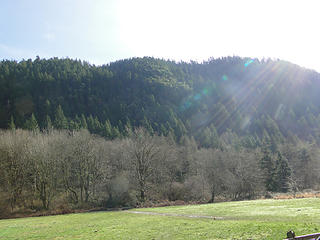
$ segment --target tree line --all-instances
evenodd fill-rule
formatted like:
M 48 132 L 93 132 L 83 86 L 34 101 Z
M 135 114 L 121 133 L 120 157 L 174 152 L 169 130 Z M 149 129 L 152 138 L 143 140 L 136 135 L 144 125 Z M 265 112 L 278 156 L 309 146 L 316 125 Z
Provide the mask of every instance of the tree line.
M 77 131 L 48 129 L 44 131 L 35 130 L 31 131 L 17 129 L 0 131 L 0 208 L 2 217 L 19 212 L 34 212 L 44 210 L 52 210 L 97 207 L 132 207 L 146 202 L 171 201 L 181 200 L 186 202 L 190 201 L 213 202 L 217 200 L 229 200 L 252 199 L 270 192 L 295 192 L 305 189 L 319 189 L 319 149 L 316 145 L 301 141 L 294 143 L 285 143 L 275 146 L 266 138 L 263 147 L 250 148 L 230 143 L 227 139 L 219 138 L 219 147 L 213 148 L 199 147 L 193 137 L 183 136 L 178 144 L 172 135 L 165 136 L 150 132 L 144 128 L 127 129 L 127 136 L 109 139 L 89 133 L 85 128 Z

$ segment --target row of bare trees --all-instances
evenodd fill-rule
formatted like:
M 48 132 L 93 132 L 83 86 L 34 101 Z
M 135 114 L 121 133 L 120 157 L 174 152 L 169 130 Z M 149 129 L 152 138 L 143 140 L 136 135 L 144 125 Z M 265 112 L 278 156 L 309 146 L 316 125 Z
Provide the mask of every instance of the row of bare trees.
M 0 211 L 7 212 L 47 209 L 58 209 L 64 207 L 96 207 L 133 206 L 146 200 L 151 201 L 165 200 L 204 201 L 214 202 L 216 198 L 231 199 L 249 199 L 265 192 L 267 180 L 275 182 L 284 181 L 289 190 L 297 190 L 307 188 L 318 188 L 319 179 L 317 171 L 319 165 L 318 150 L 316 146 L 304 143 L 300 143 L 293 146 L 289 144 L 280 146 L 278 156 L 281 152 L 281 159 L 286 159 L 287 167 L 286 171 L 290 170 L 290 174 L 283 177 L 278 174 L 282 171 L 276 154 L 270 153 L 266 157 L 266 151 L 258 149 L 244 149 L 226 145 L 218 149 L 199 149 L 193 138 L 183 137 L 180 146 L 176 144 L 172 138 L 155 135 L 151 136 L 143 127 L 130 132 L 128 137 L 111 141 L 92 135 L 86 130 L 73 132 L 61 131 L 50 131 L 46 132 L 17 130 L 5 131 L 0 131 Z M 261 159 L 268 159 L 273 176 L 267 176 L 261 164 Z

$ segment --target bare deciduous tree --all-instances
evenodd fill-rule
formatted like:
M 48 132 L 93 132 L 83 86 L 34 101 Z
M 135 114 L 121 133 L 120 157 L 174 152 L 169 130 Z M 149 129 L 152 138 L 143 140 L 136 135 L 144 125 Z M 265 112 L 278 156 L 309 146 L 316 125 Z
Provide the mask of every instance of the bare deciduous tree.
M 129 156 L 132 168 L 132 172 L 135 180 L 136 180 L 139 193 L 140 200 L 145 201 L 146 197 L 146 193 L 151 176 L 158 176 L 160 168 L 156 167 L 159 163 L 163 164 L 167 161 L 169 152 L 163 145 L 163 138 L 158 136 L 151 136 L 146 130 L 142 128 L 138 128 L 132 133 L 128 142 L 128 146 Z

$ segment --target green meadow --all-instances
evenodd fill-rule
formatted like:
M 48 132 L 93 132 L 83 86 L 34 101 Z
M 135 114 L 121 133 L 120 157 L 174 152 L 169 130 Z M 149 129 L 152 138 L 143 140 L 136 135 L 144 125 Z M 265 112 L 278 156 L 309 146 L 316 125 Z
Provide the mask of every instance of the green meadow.
M 156 208 L 134 209 L 128 211 L 108 212 L 96 212 L 55 216 L 0 220 L 0 239 L 120 239 L 282 239 L 286 236 L 286 232 L 291 229 L 299 235 L 320 232 L 320 199 L 316 198 L 306 199 L 274 200 L 262 200 L 231 202 L 197 205 L 180 206 Z

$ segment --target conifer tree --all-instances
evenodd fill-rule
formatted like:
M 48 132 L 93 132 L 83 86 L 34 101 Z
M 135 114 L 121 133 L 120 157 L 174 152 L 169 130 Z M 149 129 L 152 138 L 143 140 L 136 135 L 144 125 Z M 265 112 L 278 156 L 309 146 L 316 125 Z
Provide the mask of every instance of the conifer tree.
M 95 132 L 95 125 L 93 115 L 92 117 L 91 113 L 87 119 L 88 130 L 91 132 Z
M 11 115 L 10 121 L 8 125 L 8 128 L 11 130 L 15 130 L 16 128 L 14 121 L 13 115 L 12 117 Z
M 221 144 L 220 143 L 219 136 L 216 130 L 216 129 L 213 124 L 210 125 L 211 137 L 211 143 L 213 148 L 219 148 Z
M 30 118 L 26 120 L 25 124 L 25 128 L 29 130 L 35 131 L 39 130 L 39 127 L 36 119 L 33 113 L 32 114 Z
M 45 129 L 50 130 L 53 128 L 51 119 L 49 115 L 46 115 L 44 127 Z
M 142 124 L 146 130 L 151 134 L 149 135 L 153 135 L 154 133 L 154 131 L 150 123 L 150 122 L 146 117 L 145 115 L 142 123 Z
M 269 146 L 264 146 L 262 150 L 263 155 L 260 164 L 263 175 L 266 191 L 276 191 L 275 174 L 275 170 L 274 163 L 271 152 L 270 151 L 268 147 Z
M 282 156 L 282 155 L 279 151 L 278 153 L 275 169 L 275 190 L 279 192 L 288 192 L 288 191 L 290 187 L 290 182 L 289 184 L 291 174 L 292 172 L 291 168 L 289 166 L 288 160 Z
M 112 127 L 109 120 L 107 119 L 105 122 L 103 132 L 103 136 L 108 139 L 112 139 L 113 135 L 112 131 Z
M 97 116 L 94 118 L 94 123 L 93 121 L 94 125 L 94 133 L 99 134 L 101 132 L 102 128 L 101 124 Z
M 314 164 L 312 164 L 312 159 L 307 147 L 308 146 L 304 147 L 299 151 L 298 158 L 300 163 L 299 166 L 299 170 L 301 177 L 301 181 L 300 179 L 303 188 L 311 188 L 313 180 L 314 181 L 314 175 L 313 177 L 312 171 L 314 167 Z
M 129 136 L 132 130 L 133 129 L 129 119 L 127 117 L 126 123 L 124 129 L 124 134 L 122 135 L 126 136 Z
M 168 131 L 165 126 L 161 123 L 160 126 L 160 134 L 164 136 L 167 136 L 168 135 Z
M 69 130 L 75 131 L 73 130 L 79 130 L 79 127 L 76 121 L 70 120 L 69 125 L 68 123 L 69 127 Z
M 121 120 L 119 120 L 118 123 L 118 125 L 117 125 L 120 132 L 120 133 L 124 133 L 125 130 Z
M 207 126 L 205 129 L 203 129 L 199 137 L 199 141 L 201 146 L 207 148 L 211 147 L 211 135 L 210 130 Z
M 118 138 L 121 137 L 120 131 L 119 130 L 117 126 L 114 126 L 112 129 L 112 139 Z
M 84 129 L 88 129 L 88 127 L 86 119 L 84 115 L 85 114 L 81 114 L 81 123 L 80 127 Z
M 57 110 L 56 108 L 54 123 L 55 128 L 60 129 L 68 129 L 68 122 L 63 112 L 61 105 L 58 105 Z
M 76 114 L 74 121 L 77 126 L 77 129 L 80 129 L 81 127 L 81 118 L 78 118 L 80 117 Z

